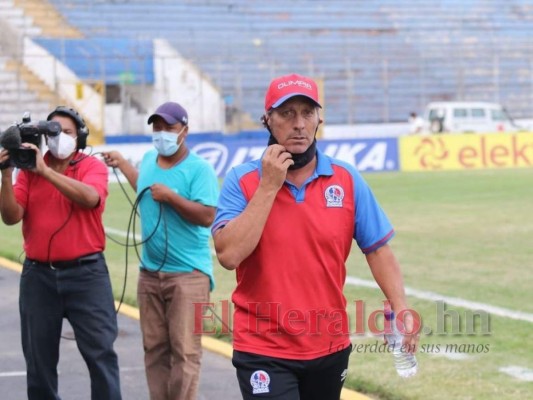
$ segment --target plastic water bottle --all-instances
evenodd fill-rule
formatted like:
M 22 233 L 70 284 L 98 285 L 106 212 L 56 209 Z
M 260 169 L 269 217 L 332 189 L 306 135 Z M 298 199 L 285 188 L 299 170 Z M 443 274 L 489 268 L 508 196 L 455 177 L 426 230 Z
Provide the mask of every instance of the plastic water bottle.
M 403 378 L 407 378 L 413 376 L 417 373 L 417 361 L 415 355 L 408 352 L 405 346 L 402 350 L 403 342 L 403 334 L 398 329 L 396 321 L 394 316 L 394 312 L 390 311 L 385 311 L 385 320 L 390 321 L 391 333 L 385 333 L 385 337 L 389 346 L 391 346 L 396 370 L 399 376 Z

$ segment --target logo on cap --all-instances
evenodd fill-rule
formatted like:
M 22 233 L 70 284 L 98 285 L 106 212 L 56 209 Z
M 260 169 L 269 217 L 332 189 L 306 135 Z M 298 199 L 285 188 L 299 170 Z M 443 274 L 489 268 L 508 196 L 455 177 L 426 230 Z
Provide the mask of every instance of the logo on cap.
M 290 80 L 286 82 L 280 82 L 282 83 L 278 84 L 278 89 L 282 89 L 285 87 L 287 87 L 293 85 L 299 86 L 308 90 L 312 90 L 312 87 L 310 83 L 301 80 L 295 81 Z
M 272 80 L 265 96 L 265 111 L 278 107 L 283 103 L 294 96 L 304 96 L 312 100 L 317 106 L 321 107 L 321 106 L 318 100 L 318 90 L 316 82 L 310 78 L 296 74 L 290 74 L 292 75 L 282 76 Z

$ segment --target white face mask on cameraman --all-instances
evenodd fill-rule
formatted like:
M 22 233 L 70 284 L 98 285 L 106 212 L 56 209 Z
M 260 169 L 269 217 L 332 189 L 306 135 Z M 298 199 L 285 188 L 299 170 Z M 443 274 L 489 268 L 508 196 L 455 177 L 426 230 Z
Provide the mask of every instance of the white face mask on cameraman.
M 76 139 L 71 136 L 64 133 L 65 132 L 60 132 L 60 134 L 56 136 L 48 137 L 47 145 L 50 151 L 54 157 L 62 160 L 67 158 L 75 151 L 76 147 Z

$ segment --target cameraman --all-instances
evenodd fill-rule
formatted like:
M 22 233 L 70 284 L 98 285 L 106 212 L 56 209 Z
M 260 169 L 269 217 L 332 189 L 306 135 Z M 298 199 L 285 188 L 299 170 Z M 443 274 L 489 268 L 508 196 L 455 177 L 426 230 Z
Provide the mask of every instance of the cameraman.
M 63 318 L 67 318 L 73 328 L 77 345 L 90 371 L 92 399 L 107 400 L 121 400 L 118 361 L 113 345 L 117 335 L 117 322 L 110 279 L 104 257 L 105 237 L 102 219 L 107 193 L 108 174 L 106 166 L 94 157 L 78 152 L 85 148 L 88 130 L 81 116 L 71 108 L 57 107 L 46 119 L 60 123 L 62 131 L 59 135 L 46 137 L 49 150 L 43 157 L 38 147 L 30 143 L 22 143 L 23 147 L 33 149 L 36 154 L 35 168 L 20 170 L 14 185 L 12 181 L 13 167 L 3 169 L 0 193 L 0 214 L 5 224 L 12 225 L 21 221 L 26 257 L 21 275 L 19 304 L 21 323 L 22 345 L 27 367 L 27 399 L 59 399 L 57 366 Z M 0 163 L 9 160 L 8 150 L 1 150 Z

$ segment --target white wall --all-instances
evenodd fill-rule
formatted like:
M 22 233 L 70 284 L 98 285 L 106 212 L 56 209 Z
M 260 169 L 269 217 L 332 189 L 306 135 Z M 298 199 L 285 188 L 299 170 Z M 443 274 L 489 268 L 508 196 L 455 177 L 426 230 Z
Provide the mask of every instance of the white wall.
M 24 64 L 47 85 L 50 90 L 57 93 L 59 97 L 64 99 L 68 102 L 83 115 L 84 119 L 90 122 L 98 129 L 102 129 L 103 125 L 103 112 L 102 107 L 103 101 L 102 96 L 87 84 L 83 84 L 83 99 L 77 99 L 76 94 L 76 86 L 80 81 L 72 70 L 50 54 L 47 50 L 37 44 L 27 37 L 24 41 Z
M 179 52 L 164 39 L 155 39 L 154 44 L 154 71 L 155 79 L 152 100 L 152 111 L 159 105 L 167 101 L 174 101 L 181 104 L 188 112 L 189 118 L 190 132 L 224 131 L 225 122 L 225 108 L 222 96 L 218 88 L 193 64 L 181 56 Z

